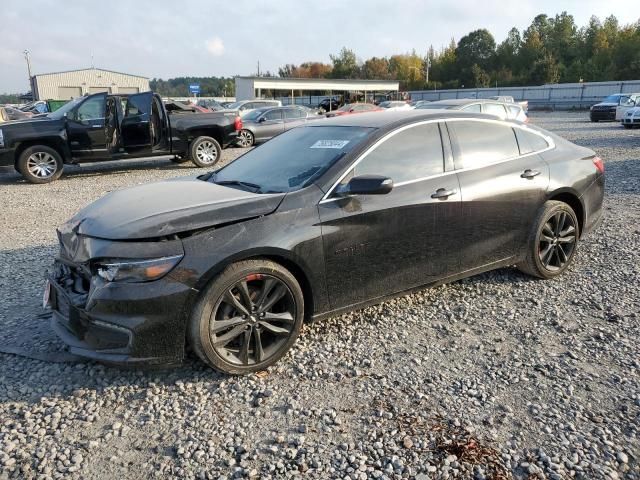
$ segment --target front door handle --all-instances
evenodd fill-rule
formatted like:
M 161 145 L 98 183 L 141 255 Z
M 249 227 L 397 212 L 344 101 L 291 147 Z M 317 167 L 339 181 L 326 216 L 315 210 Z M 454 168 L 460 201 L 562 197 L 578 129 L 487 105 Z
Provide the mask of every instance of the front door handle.
M 521 178 L 531 179 L 540 174 L 541 172 L 537 170 L 526 169 L 521 175 Z
M 446 199 L 450 196 L 454 195 L 458 192 L 455 190 L 449 190 L 444 188 L 440 188 L 430 196 L 432 197 L 430 198 L 437 199 Z

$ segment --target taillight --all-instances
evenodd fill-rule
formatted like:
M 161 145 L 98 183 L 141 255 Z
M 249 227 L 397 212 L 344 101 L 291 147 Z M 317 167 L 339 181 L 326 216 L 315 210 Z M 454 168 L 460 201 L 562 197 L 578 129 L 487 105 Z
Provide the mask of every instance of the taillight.
M 592 161 L 596 168 L 600 173 L 604 173 L 605 169 L 604 163 L 602 159 L 600 157 L 596 156 L 592 158 Z
M 235 118 L 234 127 L 235 131 L 239 131 L 242 130 L 243 126 L 243 124 L 240 116 L 238 116 Z

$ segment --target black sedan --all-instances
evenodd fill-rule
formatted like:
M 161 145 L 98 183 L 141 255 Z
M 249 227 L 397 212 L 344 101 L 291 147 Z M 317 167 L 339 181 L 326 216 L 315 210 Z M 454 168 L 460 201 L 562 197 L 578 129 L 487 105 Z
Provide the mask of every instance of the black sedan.
M 564 272 L 574 259 L 580 238 L 595 228 L 602 215 L 604 165 L 595 153 L 536 127 L 472 113 L 441 111 L 354 115 L 311 124 L 285 132 L 214 173 L 144 185 L 111 193 L 84 209 L 59 229 L 60 251 L 50 275 L 44 301 L 53 309 L 52 326 L 74 353 L 115 364 L 171 364 L 181 362 L 188 344 L 208 365 L 227 373 L 245 373 L 264 369 L 281 358 L 294 343 L 304 320 L 321 318 L 368 305 L 411 290 L 450 281 L 513 264 L 530 275 L 548 280 Z

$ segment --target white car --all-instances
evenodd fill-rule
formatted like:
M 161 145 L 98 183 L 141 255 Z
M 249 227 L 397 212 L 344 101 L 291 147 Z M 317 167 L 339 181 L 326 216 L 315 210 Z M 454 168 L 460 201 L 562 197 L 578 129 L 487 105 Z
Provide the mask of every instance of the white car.
M 629 129 L 633 128 L 637 126 L 640 127 L 640 107 L 633 107 L 626 109 L 626 110 L 621 120 L 622 125 L 626 128 Z
M 640 93 L 634 93 L 630 94 L 621 95 L 619 99 L 619 103 L 616 108 L 616 112 L 615 121 L 622 121 L 626 117 L 626 113 L 637 105 L 640 105 Z

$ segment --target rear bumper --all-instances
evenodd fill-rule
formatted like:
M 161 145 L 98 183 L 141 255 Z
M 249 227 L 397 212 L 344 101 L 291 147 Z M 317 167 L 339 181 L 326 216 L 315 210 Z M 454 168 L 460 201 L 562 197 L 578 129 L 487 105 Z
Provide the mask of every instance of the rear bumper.
M 235 131 L 231 132 L 227 135 L 226 143 L 223 143 L 222 147 L 225 148 L 236 144 L 238 139 L 238 133 L 240 132 Z
M 593 122 L 595 120 L 602 121 L 614 121 L 616 113 L 614 108 L 614 110 L 590 110 L 590 118 Z
M 179 364 L 184 357 L 185 329 L 186 321 L 185 306 L 192 292 L 190 288 L 167 277 L 154 282 L 118 285 L 114 283 L 95 288 L 85 305 L 75 305 L 71 296 L 50 275 L 52 316 L 51 326 L 55 333 L 67 346 L 71 353 L 98 361 L 116 365 L 134 365 L 138 366 L 160 365 L 165 366 Z
M 596 179 L 585 191 L 581 198 L 585 211 L 585 216 L 583 230 L 581 234 L 582 238 L 597 229 L 603 219 L 603 205 L 605 182 L 605 175 L 601 174 Z

